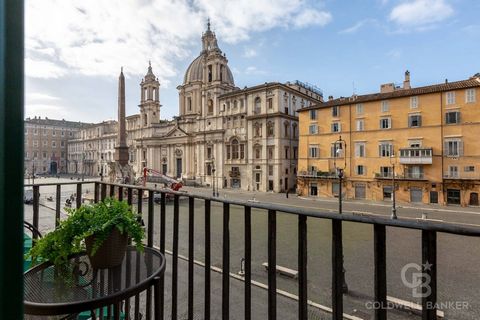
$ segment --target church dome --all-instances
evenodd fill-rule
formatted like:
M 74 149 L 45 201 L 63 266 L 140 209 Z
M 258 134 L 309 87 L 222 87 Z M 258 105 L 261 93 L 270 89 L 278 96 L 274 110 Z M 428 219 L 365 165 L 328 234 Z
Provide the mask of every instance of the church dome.
M 204 57 L 206 53 L 203 53 L 194 59 L 185 72 L 183 84 L 187 84 L 198 81 L 203 81 L 204 61 L 205 61 Z M 226 63 L 225 67 L 225 71 L 226 79 L 223 81 L 233 86 L 234 86 L 234 80 L 233 75 L 230 69 Z

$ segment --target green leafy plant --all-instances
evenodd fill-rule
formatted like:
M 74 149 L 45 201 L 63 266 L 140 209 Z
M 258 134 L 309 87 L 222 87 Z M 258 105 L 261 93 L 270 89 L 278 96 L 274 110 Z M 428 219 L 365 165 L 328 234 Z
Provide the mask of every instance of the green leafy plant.
M 114 227 L 122 234 L 127 234 L 132 240 L 138 250 L 143 250 L 143 245 L 142 241 L 146 235 L 141 225 L 141 216 L 132 211 L 132 208 L 124 201 L 119 201 L 112 198 L 108 198 L 103 201 L 92 205 L 83 205 L 77 209 L 66 209 L 68 213 L 67 219 L 63 220 L 56 229 L 37 241 L 26 255 L 32 258 L 32 263 L 35 264 L 40 260 L 47 260 L 58 266 L 66 265 L 70 255 L 85 251 L 85 238 L 94 235 L 95 240 L 91 254 L 94 255 L 103 242 L 109 235 Z

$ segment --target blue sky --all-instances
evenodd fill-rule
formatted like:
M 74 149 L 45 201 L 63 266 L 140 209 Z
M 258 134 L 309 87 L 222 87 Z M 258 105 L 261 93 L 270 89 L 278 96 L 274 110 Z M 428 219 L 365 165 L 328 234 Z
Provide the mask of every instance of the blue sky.
M 189 64 L 200 52 L 200 39 L 207 17 L 211 17 L 213 30 L 217 33 L 220 48 L 226 53 L 237 87 L 251 86 L 269 81 L 284 81 L 299 80 L 315 84 L 323 90 L 325 96 L 348 96 L 353 93 L 362 94 L 378 91 L 381 83 L 402 82 L 404 71 L 410 69 L 413 87 L 443 82 L 446 77 L 451 81 L 465 79 L 480 71 L 480 23 L 478 19 L 480 0 L 330 0 L 320 1 L 286 0 L 227 1 L 223 0 L 125 0 L 112 7 L 109 0 L 64 1 L 60 0 L 26 0 L 26 116 L 37 116 L 78 121 L 95 122 L 116 118 L 117 80 L 121 65 L 125 69 L 127 90 L 127 115 L 137 113 L 140 93 L 139 84 L 151 59 L 153 69 L 161 83 L 161 119 L 170 118 L 178 113 L 178 95 L 176 86 L 182 83 L 184 73 Z

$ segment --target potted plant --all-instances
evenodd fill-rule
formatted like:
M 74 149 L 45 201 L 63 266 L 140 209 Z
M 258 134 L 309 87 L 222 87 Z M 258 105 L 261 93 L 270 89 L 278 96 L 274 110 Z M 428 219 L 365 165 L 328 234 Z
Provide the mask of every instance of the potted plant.
M 140 220 L 140 216 L 132 211 L 131 207 L 124 201 L 119 201 L 112 198 L 108 198 L 101 202 L 89 205 L 83 205 L 77 209 L 66 208 L 68 215 L 67 219 L 63 220 L 55 230 L 36 242 L 35 246 L 26 255 L 31 256 L 33 265 L 40 259 L 47 260 L 58 266 L 66 265 L 70 255 L 86 251 L 92 266 L 95 269 L 111 268 L 121 264 L 125 253 L 129 237 L 139 250 L 144 250 L 142 241 L 145 235 Z

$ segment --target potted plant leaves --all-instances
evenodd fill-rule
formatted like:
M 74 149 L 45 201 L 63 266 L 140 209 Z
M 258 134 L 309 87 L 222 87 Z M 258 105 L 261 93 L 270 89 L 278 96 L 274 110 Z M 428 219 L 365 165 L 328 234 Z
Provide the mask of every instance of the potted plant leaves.
M 141 219 L 125 201 L 119 201 L 112 198 L 108 198 L 101 202 L 89 205 L 83 205 L 77 209 L 66 209 L 68 213 L 67 219 L 61 221 L 57 229 L 49 233 L 37 242 L 27 255 L 31 256 L 33 264 L 40 259 L 47 260 L 56 265 L 66 265 L 70 256 L 74 254 L 86 251 L 93 268 L 98 269 L 111 268 L 121 264 L 124 257 L 129 237 L 138 250 L 143 250 L 144 229 L 140 223 Z

